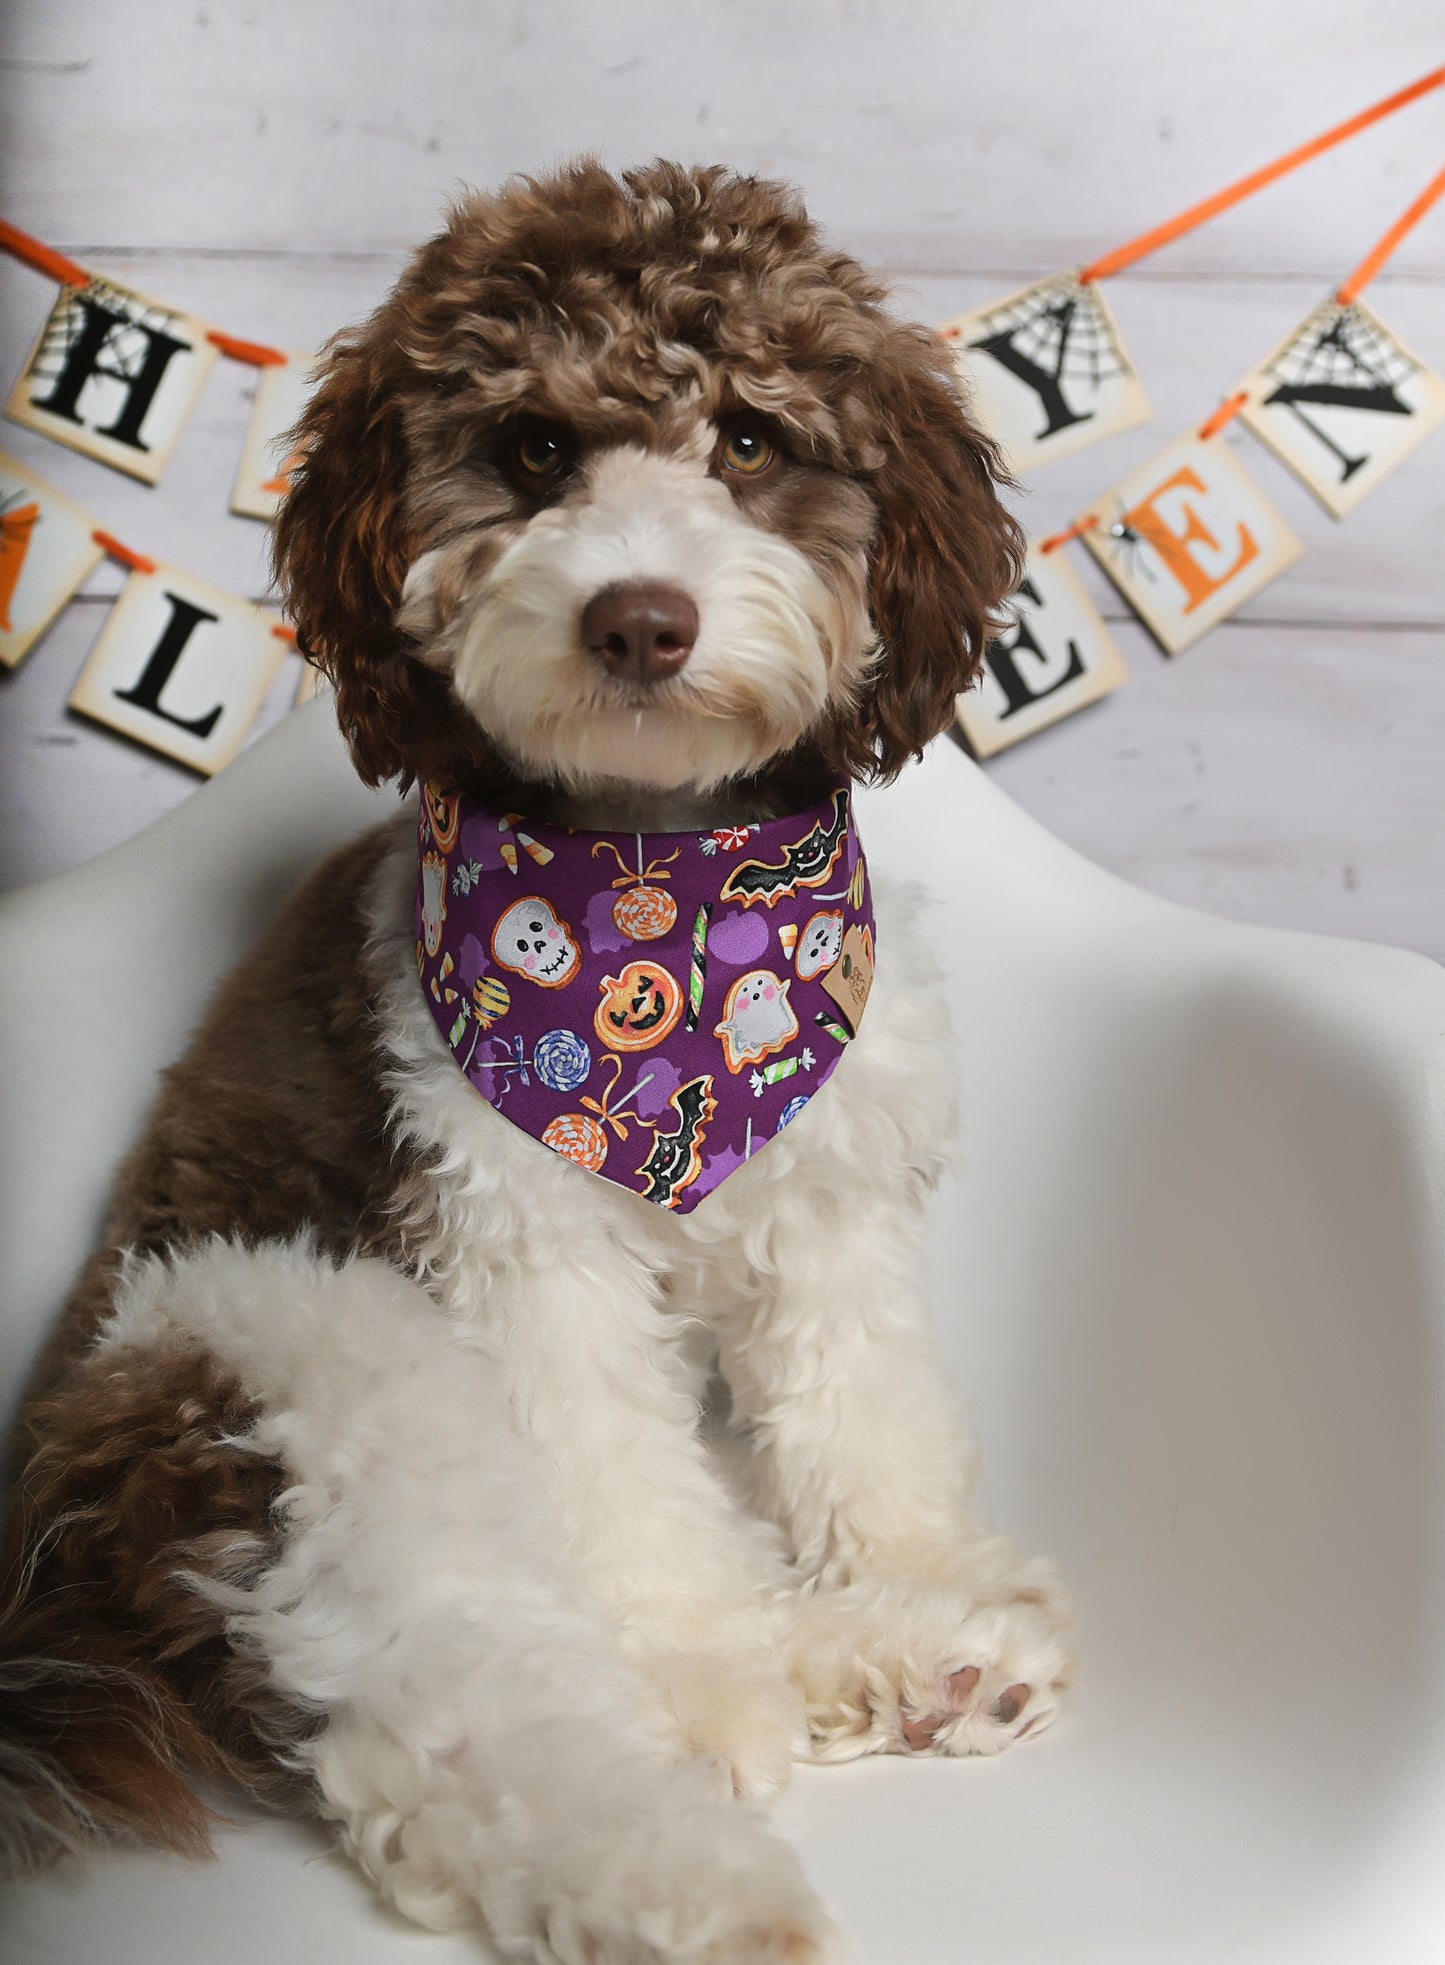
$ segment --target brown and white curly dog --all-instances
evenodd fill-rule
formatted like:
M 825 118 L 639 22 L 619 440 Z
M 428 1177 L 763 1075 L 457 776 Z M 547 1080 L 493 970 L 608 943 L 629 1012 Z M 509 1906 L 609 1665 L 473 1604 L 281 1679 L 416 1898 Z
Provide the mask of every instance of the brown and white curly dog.
M 407 817 L 328 859 L 224 987 L 118 1179 L 109 1222 L 26 1409 L 0 1648 L 5 1842 L 22 1865 L 115 1836 L 202 1848 L 207 1816 L 190 1783 L 218 1778 L 330 1820 L 387 1898 L 430 1926 L 481 1918 L 506 1956 L 582 1962 L 812 1960 L 833 1954 L 832 1925 L 760 1805 L 797 1758 L 990 1753 L 1050 1723 L 1070 1670 L 1066 1607 L 1052 1572 L 984 1529 L 970 1509 L 972 1459 L 919 1308 L 920 1229 L 952 1115 L 946 1016 L 924 946 L 880 895 L 879 970 L 868 1021 L 816 1099 L 691 1215 L 671 1215 L 576 1167 L 502 1119 L 463 1079 L 422 1002 L 412 940 L 417 827 Z M 277 527 L 277 566 L 304 649 L 334 682 L 342 730 L 367 781 L 432 779 L 566 825 L 652 830 L 742 824 L 801 809 L 842 776 L 886 779 L 944 727 L 1019 570 L 1019 535 L 996 498 L 997 456 L 965 414 L 942 346 L 887 312 L 882 285 L 820 239 L 794 194 L 774 184 L 663 163 L 615 177 L 590 161 L 462 203 L 371 319 L 332 343 L 297 438 L 303 455 Z M 726 1381 L 747 1481 L 740 1497 L 699 1436 L 700 1395 L 714 1366 Z

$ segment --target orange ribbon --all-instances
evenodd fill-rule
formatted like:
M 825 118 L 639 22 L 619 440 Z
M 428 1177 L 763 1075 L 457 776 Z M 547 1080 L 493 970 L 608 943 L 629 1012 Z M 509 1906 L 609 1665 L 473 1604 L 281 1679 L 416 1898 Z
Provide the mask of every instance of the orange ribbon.
M 78 264 L 12 225 L 0 220 L 0 247 L 25 264 L 53 279 L 60 285 L 83 289 L 88 285 L 90 276 Z
M 131 569 L 145 573 L 157 572 L 157 562 L 126 546 L 112 534 L 98 528 L 92 531 L 92 538 L 108 556 Z
M 1149 254 L 1199 226 L 1312 159 L 1445 83 L 1445 65 L 1402 89 L 1105 256 L 1086 266 L 1078 276 L 1083 284 L 1115 275 Z
M 287 358 L 283 352 L 266 345 L 243 340 L 229 335 L 218 329 L 209 329 L 205 338 L 232 359 L 258 367 L 285 366 Z
M 1249 391 L 1241 390 L 1221 404 L 1198 429 L 1197 436 L 1200 441 L 1207 441 L 1228 424 L 1243 408 L 1249 400 Z
M 1348 306 L 1376 275 L 1407 234 L 1445 193 L 1445 169 L 1442 169 L 1421 194 L 1391 227 L 1338 290 L 1336 297 L 1341 306 Z
M 1087 532 L 1098 523 L 1098 515 L 1091 512 L 1086 514 L 1067 528 L 1041 541 L 1037 549 L 1040 554 L 1048 554 L 1053 552 Z

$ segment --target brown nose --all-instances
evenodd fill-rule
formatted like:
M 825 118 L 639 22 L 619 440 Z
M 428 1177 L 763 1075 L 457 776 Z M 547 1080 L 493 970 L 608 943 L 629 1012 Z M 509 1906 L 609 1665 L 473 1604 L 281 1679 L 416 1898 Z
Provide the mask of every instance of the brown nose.
M 592 598 L 583 612 L 581 626 L 585 644 L 611 674 L 647 684 L 675 674 L 685 665 L 698 635 L 699 621 L 696 605 L 683 590 L 660 583 L 639 583 L 610 588 Z

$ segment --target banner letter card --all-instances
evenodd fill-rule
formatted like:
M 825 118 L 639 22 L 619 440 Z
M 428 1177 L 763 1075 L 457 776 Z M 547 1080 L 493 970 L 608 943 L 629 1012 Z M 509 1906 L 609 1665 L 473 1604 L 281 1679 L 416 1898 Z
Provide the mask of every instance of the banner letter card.
M 106 281 L 93 277 L 85 288 L 63 287 L 4 408 L 8 418 L 150 484 L 159 483 L 217 354 L 203 322 Z
M 0 663 L 14 668 L 104 556 L 93 536 L 94 520 L 88 512 L 12 458 L 0 452 Z
M 203 774 L 215 774 L 237 755 L 286 652 L 260 609 L 174 567 L 131 574 L 74 687 L 70 707 Z
M 285 490 L 293 458 L 279 456 L 280 439 L 299 419 L 313 376 L 315 356 L 288 352 L 284 363 L 275 363 L 259 368 L 253 409 L 229 507 L 235 513 L 268 521 L 274 518 Z
M 1082 536 L 1086 546 L 1168 653 L 1179 654 L 1301 557 L 1301 543 L 1218 434 L 1203 440 L 1191 432 L 1124 479 L 1103 500 L 1106 516 Z
M 1333 297 L 1320 306 L 1239 384 L 1250 397 L 1240 417 L 1337 520 L 1349 514 L 1445 417 L 1445 384 L 1400 342 L 1382 321 L 1357 299 L 1343 306 Z
M 1127 671 L 1113 639 L 1061 549 L 1044 554 L 1031 547 L 1020 588 L 1011 601 L 1016 624 L 988 644 L 979 681 L 956 700 L 957 719 L 974 757 L 984 759 L 1093 703 L 1127 680 Z
M 1151 413 L 1148 399 L 1097 282 L 1083 284 L 1071 272 L 1047 280 L 944 324 L 937 332 L 949 343 L 980 424 L 1001 444 L 1008 469 L 1017 475 L 1147 421 Z

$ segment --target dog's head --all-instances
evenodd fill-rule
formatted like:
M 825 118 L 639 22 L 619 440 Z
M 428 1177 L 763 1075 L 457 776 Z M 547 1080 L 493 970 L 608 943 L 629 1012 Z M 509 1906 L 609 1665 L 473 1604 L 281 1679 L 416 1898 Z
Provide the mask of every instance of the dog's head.
M 333 342 L 296 436 L 301 457 L 276 527 L 277 570 L 303 647 L 335 683 L 341 722 L 363 777 L 468 783 L 499 769 L 576 788 L 607 783 L 702 790 L 783 767 L 854 776 L 889 775 L 950 721 L 953 699 L 975 673 L 994 611 L 1018 582 L 1020 536 L 996 497 L 997 453 L 966 417 L 943 346 L 885 312 L 885 290 L 845 256 L 825 248 L 794 194 L 772 183 L 661 163 L 617 177 L 587 161 L 461 204 L 372 319 Z

